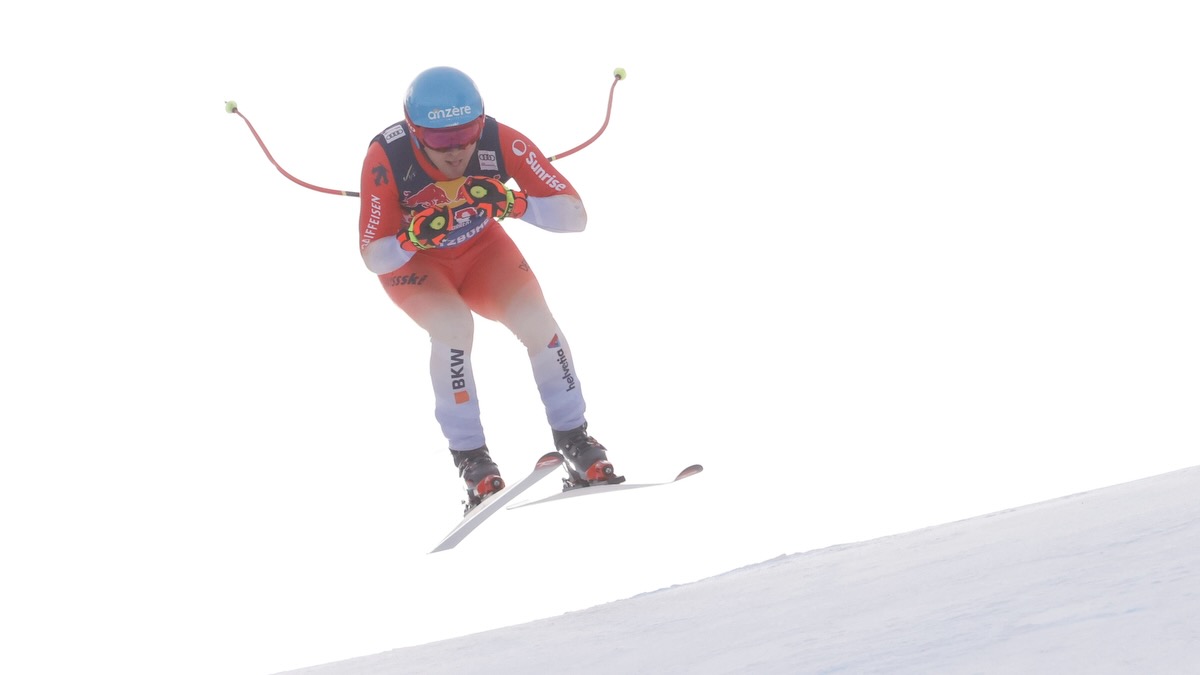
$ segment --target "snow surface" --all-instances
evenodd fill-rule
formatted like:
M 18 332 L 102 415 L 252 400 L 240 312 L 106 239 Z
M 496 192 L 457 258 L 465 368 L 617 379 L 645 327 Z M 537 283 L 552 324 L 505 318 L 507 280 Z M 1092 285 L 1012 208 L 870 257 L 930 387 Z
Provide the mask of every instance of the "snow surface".
M 783 556 L 703 580 L 525 624 L 294 671 L 288 675 L 376 675 L 398 673 L 689 673 L 1200 673 L 1200 466 L 1141 480 L 888 537 Z

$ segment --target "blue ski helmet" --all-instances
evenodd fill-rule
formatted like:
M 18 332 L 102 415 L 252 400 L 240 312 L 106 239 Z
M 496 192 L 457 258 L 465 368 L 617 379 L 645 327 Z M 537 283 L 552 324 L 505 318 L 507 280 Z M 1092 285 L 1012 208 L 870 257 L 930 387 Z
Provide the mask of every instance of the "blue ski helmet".
M 440 66 L 425 70 L 416 76 L 408 88 L 404 105 L 405 115 L 410 126 L 431 129 L 438 129 L 461 126 L 470 123 L 483 116 L 484 108 L 480 93 L 471 78 L 461 71 L 452 67 Z

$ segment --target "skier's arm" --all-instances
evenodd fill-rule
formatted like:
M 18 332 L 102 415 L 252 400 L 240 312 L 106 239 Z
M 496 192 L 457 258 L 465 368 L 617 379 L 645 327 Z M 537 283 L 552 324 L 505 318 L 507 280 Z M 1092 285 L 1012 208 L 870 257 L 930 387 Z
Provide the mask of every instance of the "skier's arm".
M 499 124 L 501 146 L 507 170 L 523 192 L 527 201 L 527 206 L 520 219 L 546 230 L 556 232 L 580 232 L 586 228 L 587 214 L 580 196 L 566 178 L 551 165 L 537 146 L 522 134 L 503 124 Z
M 548 231 L 559 232 L 579 232 L 585 230 L 587 217 L 581 198 L 574 195 L 554 195 L 545 197 L 527 197 L 528 205 L 521 219 Z
M 383 148 L 378 143 L 372 142 L 363 164 L 360 185 L 360 214 L 359 223 L 360 249 L 366 268 L 377 274 L 389 273 L 403 266 L 413 256 L 413 251 L 403 249 L 397 237 L 403 226 L 403 214 L 399 202 L 397 189 Z

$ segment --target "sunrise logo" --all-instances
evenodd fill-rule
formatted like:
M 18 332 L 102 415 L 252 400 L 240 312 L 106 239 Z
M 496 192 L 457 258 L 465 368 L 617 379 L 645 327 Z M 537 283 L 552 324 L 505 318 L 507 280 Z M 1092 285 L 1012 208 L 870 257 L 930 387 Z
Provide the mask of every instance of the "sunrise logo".
M 559 337 L 556 333 L 552 339 L 547 346 L 548 348 L 553 349 L 558 349 L 560 341 Z

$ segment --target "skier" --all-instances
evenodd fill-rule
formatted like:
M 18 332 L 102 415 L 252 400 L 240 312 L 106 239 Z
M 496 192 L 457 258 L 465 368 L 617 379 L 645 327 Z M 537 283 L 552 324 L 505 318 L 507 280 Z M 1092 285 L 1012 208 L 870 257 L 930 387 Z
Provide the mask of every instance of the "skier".
M 556 449 L 563 454 L 572 485 L 625 480 L 615 474 L 604 447 L 586 432 L 585 403 L 571 351 L 545 300 L 536 277 L 499 221 L 510 216 L 553 232 L 582 232 L 587 214 L 576 190 L 528 137 L 484 114 L 483 100 L 474 82 L 462 70 L 435 66 L 418 74 L 406 92 L 404 117 L 371 140 L 361 173 L 360 248 L 366 267 L 377 275 L 392 301 L 429 334 L 432 347 L 430 365 L 436 416 L 468 493 L 467 511 L 505 485 L 486 445 L 471 361 L 474 313 L 507 326 L 526 347 Z M 505 186 L 510 177 L 519 185 L 516 191 Z

